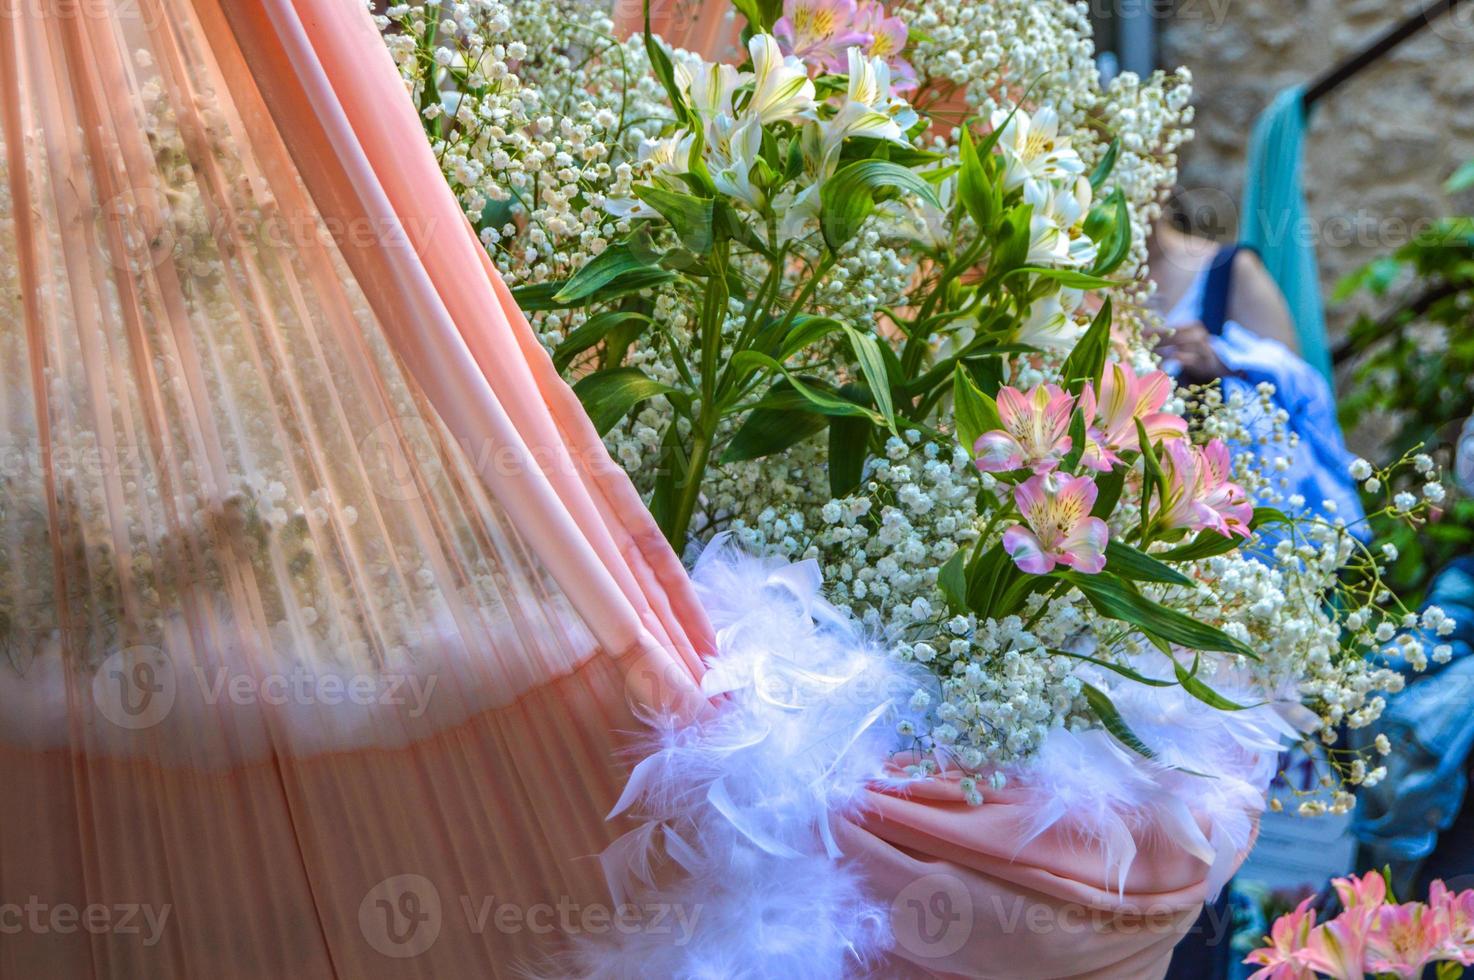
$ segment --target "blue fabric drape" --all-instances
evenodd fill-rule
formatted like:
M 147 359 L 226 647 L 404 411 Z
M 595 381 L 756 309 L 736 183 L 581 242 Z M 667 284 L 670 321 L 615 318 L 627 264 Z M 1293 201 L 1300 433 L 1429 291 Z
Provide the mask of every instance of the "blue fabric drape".
M 1251 136 L 1246 170 L 1240 240 L 1255 249 L 1286 297 L 1295 324 L 1302 358 L 1331 383 L 1333 379 L 1318 272 L 1315 239 L 1303 191 L 1302 165 L 1307 123 L 1303 85 L 1284 89 L 1257 119 Z

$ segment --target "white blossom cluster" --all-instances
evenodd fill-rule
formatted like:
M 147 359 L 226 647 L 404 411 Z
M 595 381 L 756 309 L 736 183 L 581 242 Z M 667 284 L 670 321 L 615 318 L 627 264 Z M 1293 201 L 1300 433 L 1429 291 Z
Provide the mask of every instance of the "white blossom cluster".
M 635 172 L 631 150 L 669 114 L 640 43 L 614 41 L 608 11 L 580 0 L 438 0 L 426 3 L 392 5 L 377 19 L 386 43 L 432 135 L 432 145 L 442 169 L 503 277 L 512 287 L 566 279 L 629 227 L 603 210 L 604 196 L 625 193 Z M 582 321 L 582 315 L 556 312 L 533 314 L 533 326 L 549 349 Z
M 909 21 L 917 39 L 908 53 L 925 88 L 949 105 L 960 101 L 986 118 L 998 110 L 1010 111 L 1019 99 L 1029 105 L 1048 104 L 1059 113 L 1062 132 L 1091 167 L 1103 157 L 1111 140 L 1102 133 L 1119 133 L 1121 143 L 1111 182 L 1123 190 L 1131 207 L 1135 233 L 1129 267 L 1138 268 L 1145 262 L 1145 242 L 1152 222 L 1159 216 L 1161 196 L 1176 183 L 1178 149 L 1192 136 L 1191 75 L 1185 68 L 1144 78 L 1124 71 L 1102 88 L 1087 5 L 1068 0 L 924 0 L 896 7 L 899 15 Z

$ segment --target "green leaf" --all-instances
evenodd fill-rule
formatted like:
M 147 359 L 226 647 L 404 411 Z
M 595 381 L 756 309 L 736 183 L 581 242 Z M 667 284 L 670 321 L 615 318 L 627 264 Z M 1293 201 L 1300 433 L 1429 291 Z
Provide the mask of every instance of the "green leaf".
M 673 65 L 668 54 L 652 32 L 651 21 L 651 0 L 643 0 L 644 26 L 644 44 L 652 69 L 663 86 L 679 120 L 687 120 L 690 116 L 690 110 L 686 105 L 676 80 Z
M 972 383 L 964 367 L 958 365 L 954 372 L 954 413 L 959 439 L 970 454 L 979 438 L 983 433 L 1003 428 L 995 400 L 981 391 Z
M 828 466 L 831 497 L 838 499 L 849 495 L 859 486 L 868 452 L 870 436 L 875 427 L 866 419 L 850 417 L 831 417 L 829 421 L 829 443 Z
M 600 371 L 582 378 L 572 387 L 588 413 L 600 435 L 606 434 L 636 405 L 648 399 L 662 394 L 677 397 L 685 397 L 678 390 L 649 378 L 639 368 L 625 367 Z
M 782 16 L 782 0 L 733 0 L 733 6 L 743 15 L 753 33 L 770 33 L 778 18 Z
M 1448 179 L 1444 185 L 1445 192 L 1449 194 L 1459 193 L 1474 186 L 1474 160 L 1470 160 L 1458 168 Z
M 668 422 L 662 438 L 660 455 L 657 466 L 650 507 L 652 515 L 662 529 L 669 528 L 673 520 L 680 488 L 684 487 L 689 476 L 690 462 L 674 418 Z
M 885 358 L 880 349 L 880 343 L 875 335 L 846 324 L 844 329 L 875 403 L 886 425 L 893 434 L 897 434 L 894 405 L 891 393 Z
M 1131 228 L 1129 207 L 1122 191 L 1118 188 L 1102 202 L 1094 207 L 1086 219 L 1083 230 L 1097 245 L 1097 259 L 1089 271 L 1094 276 L 1104 276 L 1118 268 L 1129 254 L 1131 242 Z
M 1098 494 L 1091 516 L 1107 519 L 1113 513 L 1122 493 L 1128 468 L 1124 466 L 1118 466 L 1096 479 Z
M 1199 661 L 1196 657 L 1191 672 L 1186 670 L 1174 659 L 1173 664 L 1178 682 L 1189 694 L 1208 705 L 1222 711 L 1235 711 L 1246 710 L 1247 706 L 1238 704 L 1218 693 L 1198 677 Z
M 795 316 L 787 336 L 783 339 L 778 356 L 778 360 L 785 360 L 816 343 L 831 334 L 845 330 L 845 325 L 833 318 L 812 316 L 800 314 Z
M 626 241 L 611 245 L 585 265 L 552 296 L 554 302 L 567 305 L 586 300 L 630 274 L 643 273 L 651 271 L 664 272 L 650 262 L 651 253 L 646 243 L 641 240 L 637 247 L 636 242 Z
M 1160 559 L 1166 561 L 1189 561 L 1213 557 L 1227 553 L 1237 548 L 1243 539 L 1235 536 L 1226 536 L 1212 529 L 1204 529 L 1191 541 L 1157 554 Z
M 596 305 L 659 286 L 677 278 L 677 273 L 656 266 L 629 270 L 581 300 L 565 301 L 557 299 L 557 295 L 568 286 L 571 281 L 549 282 L 516 287 L 510 290 L 520 309 L 526 312 L 541 311 Z
M 1101 615 L 1130 624 L 1146 634 L 1189 649 L 1233 653 L 1257 660 L 1253 652 L 1221 631 L 1143 596 L 1124 581 L 1108 573 L 1089 575 L 1068 571 L 1053 573 L 1075 586 Z
M 1064 288 L 1090 290 L 1107 288 L 1116 284 L 1111 281 L 1098 275 L 1071 269 L 1035 266 L 1021 266 L 1010 270 L 1009 276 L 1027 275 L 1057 283 Z
M 609 334 L 619 328 L 637 324 L 641 331 L 653 321 L 643 313 L 628 311 L 609 311 L 592 316 L 583 324 L 572 332 L 558 345 L 553 354 L 553 362 L 559 373 L 563 373 L 577 356 L 600 342 Z
M 1001 601 L 1006 590 L 1022 574 L 1000 544 L 995 544 L 983 552 L 981 540 L 976 552 L 967 569 L 967 590 L 966 595 L 968 607 L 981 618 L 989 618 Z
M 1283 524 L 1288 525 L 1294 522 L 1284 513 L 1277 509 L 1269 507 L 1256 507 L 1251 518 L 1250 525 L 1252 531 L 1268 524 Z
M 1141 525 L 1144 529 L 1149 521 L 1149 506 L 1153 490 L 1157 493 L 1159 500 L 1166 503 L 1166 479 L 1158 457 L 1143 422 L 1138 418 L 1134 420 L 1137 429 L 1144 470 L 1141 512 Z
M 1089 328 L 1077 343 L 1067 358 L 1061 372 L 1066 388 L 1071 394 L 1079 395 L 1087 381 L 1099 392 L 1107 354 L 1109 350 L 1112 319 L 1113 314 L 1111 300 L 1107 298 Z
M 820 222 L 825 241 L 831 251 L 837 251 L 857 233 L 864 221 L 874 210 L 879 193 L 891 191 L 914 195 L 940 209 L 941 205 L 931 184 L 912 170 L 884 160 L 869 159 L 847 164 L 822 185 Z
M 1077 406 L 1073 412 L 1068 432 L 1071 442 L 1071 449 L 1061 462 L 1062 468 L 1066 471 L 1073 471 L 1079 463 L 1087 446 L 1087 437 L 1086 422 L 1083 410 Z
M 964 207 L 973 219 L 982 235 L 986 236 L 996 223 L 1002 204 L 1001 187 L 991 174 L 992 165 L 990 157 L 980 156 L 975 148 L 968 128 L 963 126 L 960 152 L 961 165 L 958 177 L 958 195 Z
M 863 418 L 882 425 L 884 420 L 875 412 L 842 397 L 820 380 L 799 378 L 773 358 L 756 351 L 743 351 L 732 357 L 732 366 L 742 372 L 766 369 L 786 378 L 793 389 L 806 400 L 812 411 L 831 416 L 847 416 Z
M 1089 178 L 1092 189 L 1098 191 L 1104 184 L 1114 169 L 1121 146 L 1120 137 L 1112 139 L 1105 153 L 1092 172 Z
M 724 451 L 720 461 L 724 464 L 760 458 L 785 450 L 823 431 L 828 424 L 830 418 L 812 410 L 809 401 L 784 379 L 777 382 L 757 406 L 753 408 Z
M 1113 539 L 1108 544 L 1106 552 L 1107 566 L 1113 573 L 1127 579 L 1139 581 L 1147 581 L 1189 587 L 1193 585 L 1192 580 L 1153 557 L 1123 542 Z
M 1136 734 L 1124 720 L 1108 695 L 1092 685 L 1083 682 L 1082 691 L 1091 709 L 1106 730 L 1125 746 L 1147 758 L 1155 758 L 1155 754 Z
M 997 227 L 990 271 L 990 276 L 1005 278 L 1015 270 L 1025 267 L 1031 240 L 1031 221 L 1034 207 L 1027 203 L 1021 203 L 1009 210 Z M 1056 270 L 1033 269 L 1037 272 L 1051 272 Z
M 714 203 L 712 199 L 685 194 L 654 186 L 643 185 L 635 188 L 635 195 L 660 213 L 671 225 L 686 248 L 698 254 L 709 253 L 714 243 Z
M 963 551 L 958 549 L 939 569 L 937 584 L 948 603 L 949 611 L 955 615 L 965 613 L 968 609 L 967 598 L 966 559 Z
M 1088 655 L 1073 652 L 1066 650 L 1049 648 L 1048 652 L 1052 655 L 1081 660 L 1112 671 L 1135 682 L 1148 686 L 1162 688 L 1179 686 L 1175 681 L 1160 680 L 1148 677 L 1126 666 Z

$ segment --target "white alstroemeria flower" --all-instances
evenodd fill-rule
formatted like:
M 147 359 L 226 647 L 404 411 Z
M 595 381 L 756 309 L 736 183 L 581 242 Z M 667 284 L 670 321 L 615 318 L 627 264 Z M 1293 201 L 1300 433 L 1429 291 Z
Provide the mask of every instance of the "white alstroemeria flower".
M 751 171 L 761 153 L 763 130 L 758 117 L 748 115 L 739 121 L 727 116 L 717 116 L 707 127 L 706 161 L 711 172 L 713 182 L 719 191 L 743 201 L 760 210 L 766 205 L 766 199 L 762 191 L 751 182 Z
M 678 62 L 674 65 L 678 87 L 686 101 L 703 120 L 710 120 L 719 115 L 735 116 L 734 99 L 738 89 L 753 78 L 750 74 L 740 72 L 730 64 L 709 62 L 693 57 Z
M 1076 344 L 1083 333 L 1083 329 L 1075 320 L 1073 315 L 1083 300 L 1083 291 L 1071 289 L 1062 289 L 1033 303 L 1016 339 L 1020 343 L 1048 350 L 1069 350 Z
M 1080 227 L 1092 201 L 1092 190 L 1087 179 L 1080 177 L 1068 185 L 1051 187 L 1036 185 L 1034 190 L 1026 191 L 1025 198 L 1035 207 L 1031 219 L 1031 240 L 1027 260 L 1029 264 L 1059 267 L 1084 267 L 1094 261 L 1098 250 L 1095 242 L 1085 235 Z
M 776 39 L 770 35 L 760 34 L 749 39 L 748 47 L 754 68 L 753 76 L 754 91 L 744 110 L 745 114 L 755 116 L 764 124 L 786 121 L 795 121 L 813 112 L 816 89 L 803 63 L 795 57 L 784 57 Z
M 1005 160 L 1004 188 L 1010 191 L 1023 186 L 1054 179 L 1075 177 L 1084 173 L 1085 165 L 1066 137 L 1059 134 L 1059 117 L 1053 108 L 1042 107 L 1032 116 L 1020 107 L 1011 116 L 1007 111 L 999 110 L 992 115 L 993 128 L 1003 126 L 1003 131 L 997 144 Z
M 796 193 L 786 189 L 774 201 L 775 212 L 780 216 L 779 232 L 786 239 L 803 237 L 809 230 L 810 223 L 817 224 L 821 211 L 821 192 L 823 184 L 834 172 L 834 160 L 825 158 L 822 150 L 823 134 L 819 123 L 811 121 L 804 126 L 799 135 L 804 171 L 803 189 Z
M 653 167 L 654 175 L 658 177 L 679 177 L 689 171 L 689 161 L 694 135 L 686 133 L 655 140 L 643 139 L 637 151 L 637 158 L 640 163 L 650 163 Z
M 859 48 L 848 49 L 849 71 L 846 97 L 837 114 L 824 124 L 824 153 L 826 157 L 834 155 L 844 140 L 853 137 L 869 137 L 908 145 L 905 133 L 918 121 L 917 113 L 906 101 L 892 94 L 890 67 L 883 58 L 866 58 Z
M 685 133 L 654 140 L 643 139 L 637 151 L 638 162 L 651 166 L 651 175 L 655 182 L 675 190 L 685 189 L 678 178 L 689 171 L 689 159 L 695 134 Z M 606 199 L 603 207 L 606 212 L 619 218 L 655 218 L 660 213 L 638 198 L 615 197 Z

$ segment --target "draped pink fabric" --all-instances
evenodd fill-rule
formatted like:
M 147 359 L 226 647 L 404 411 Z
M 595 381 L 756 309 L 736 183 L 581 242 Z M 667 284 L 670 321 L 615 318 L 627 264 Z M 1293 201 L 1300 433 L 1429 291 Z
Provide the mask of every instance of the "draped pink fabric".
M 641 708 L 699 706 L 693 680 L 714 641 L 678 562 L 527 327 L 446 189 L 394 70 L 359 0 L 17 0 L 0 11 L 0 722 L 0 977 L 510 977 L 524 960 L 618 921 L 595 856 L 627 827 L 604 820 L 632 762 L 624 752 Z M 877 797 L 875 817 L 850 833 L 851 851 L 885 892 L 903 899 L 921 870 L 958 874 L 977 895 L 1021 893 L 1119 910 L 1158 896 L 1188 916 L 1202 870 L 1168 854 L 1144 857 L 1124 903 L 1093 887 L 1090 855 L 1059 841 L 1037 842 L 1012 861 L 1004 808 L 961 811 L 952 801 Z M 1150 975 L 1165 940 L 1062 936 L 1048 959 L 980 927 L 960 953 L 912 962 L 954 973 Z
M 439 175 L 392 66 L 359 0 L 25 0 L 0 15 L 0 654 L 0 977 L 500 977 L 580 929 L 608 929 L 612 910 L 596 856 L 623 828 L 604 820 L 630 765 L 620 748 L 639 726 L 635 707 L 692 699 L 692 677 L 712 640 L 680 567 L 496 278 Z

